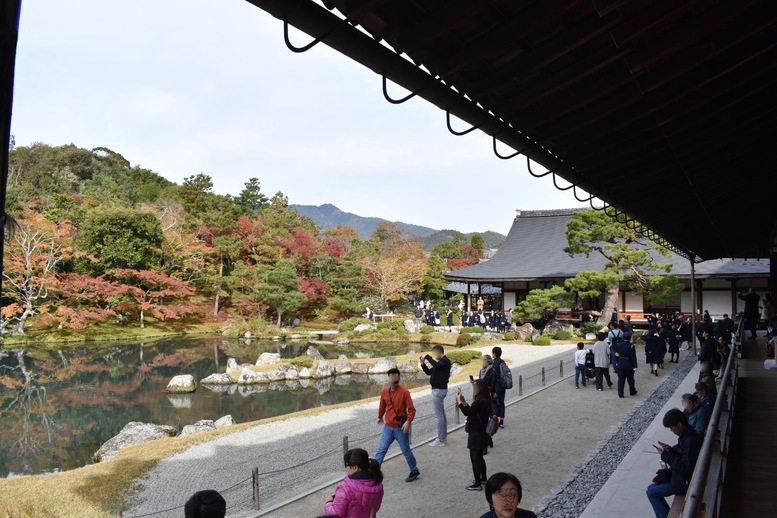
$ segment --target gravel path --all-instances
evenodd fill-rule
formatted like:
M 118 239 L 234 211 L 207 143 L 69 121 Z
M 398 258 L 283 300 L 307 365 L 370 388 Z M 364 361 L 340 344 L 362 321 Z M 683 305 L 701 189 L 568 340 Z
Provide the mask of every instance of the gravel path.
M 506 427 L 495 436 L 495 445 L 486 458 L 489 473 L 508 471 L 517 475 L 522 482 L 524 497 L 520 507 L 527 509 L 542 507 L 541 503 L 569 481 L 577 478 L 576 467 L 585 462 L 592 448 L 612 434 L 624 417 L 632 413 L 636 406 L 644 407 L 643 401 L 654 389 L 672 376 L 677 367 L 685 368 L 684 364 L 668 364 L 658 377 L 649 374 L 649 369 L 641 365 L 636 374 L 638 396 L 619 399 L 615 389 L 599 392 L 592 386 L 575 390 L 572 371 L 565 369 L 566 379 L 508 407 L 506 415 Z M 408 485 L 403 479 L 407 474 L 406 464 L 401 456 L 383 464 L 385 495 L 379 516 L 412 516 L 416 518 L 477 517 L 489 509 L 482 492 L 470 492 L 463 489 L 472 479 L 465 433 L 461 429 L 449 435 L 447 448 L 422 446 L 415 451 L 421 473 L 418 481 Z M 335 486 L 331 485 L 315 494 L 268 514 L 274 518 L 294 518 L 318 516 L 323 511 L 322 496 L 333 492 Z M 580 511 L 568 511 L 544 516 L 578 516 Z M 631 448 L 627 443 L 624 447 L 624 454 Z
M 381 429 L 376 423 L 378 401 L 343 408 L 331 410 L 315 416 L 297 417 L 261 425 L 202 444 L 162 461 L 139 485 L 139 492 L 127 501 L 130 508 L 124 515 L 131 518 L 181 516 L 183 502 L 194 492 L 208 488 L 220 490 L 228 502 L 229 517 L 252 516 L 251 470 L 258 466 L 260 474 L 260 502 L 265 509 L 342 476 L 342 437 L 348 435 L 352 446 L 358 445 L 372 452 L 376 450 Z M 498 344 L 504 348 L 504 356 L 511 364 L 517 384 L 519 374 L 523 376 L 525 393 L 542 386 L 540 368 L 545 366 L 548 383 L 558 378 L 560 360 L 565 361 L 565 375 L 571 373 L 572 344 L 542 347 Z M 427 389 L 414 393 L 413 398 L 418 411 L 414 424 L 414 445 L 436 436 L 430 393 Z M 451 394 L 447 400 L 449 425 L 455 424 L 454 399 Z M 385 463 L 406 472 L 404 458 Z M 445 451 L 459 449 L 451 444 Z M 427 468 L 419 463 L 420 469 L 425 472 Z M 517 389 L 510 394 L 517 398 Z M 490 352 L 490 346 L 480 350 Z

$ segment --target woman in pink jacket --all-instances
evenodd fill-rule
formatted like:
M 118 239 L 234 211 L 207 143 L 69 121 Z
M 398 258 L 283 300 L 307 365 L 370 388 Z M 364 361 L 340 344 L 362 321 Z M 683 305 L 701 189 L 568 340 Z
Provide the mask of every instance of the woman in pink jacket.
M 380 466 L 376 460 L 370 459 L 368 454 L 365 450 L 357 448 L 348 451 L 344 457 L 344 461 L 346 476 L 343 482 L 338 485 L 335 495 L 327 498 L 327 502 L 325 506 L 325 514 L 347 518 L 374 518 L 380 508 L 384 492 L 382 483 L 383 477 Z

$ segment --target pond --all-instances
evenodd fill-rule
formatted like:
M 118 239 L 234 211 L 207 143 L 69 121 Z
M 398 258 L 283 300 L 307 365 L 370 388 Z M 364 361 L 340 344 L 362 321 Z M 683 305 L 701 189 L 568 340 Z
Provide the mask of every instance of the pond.
M 249 344 L 212 337 L 108 346 L 88 345 L 60 350 L 27 347 L 24 351 L 0 349 L 0 476 L 43 473 L 76 468 L 91 463 L 92 455 L 104 441 L 115 435 L 130 421 L 152 422 L 180 427 L 204 419 L 216 419 L 229 413 L 239 423 L 292 413 L 297 411 L 377 396 L 387 381 L 387 376 L 345 376 L 289 386 L 282 383 L 265 386 L 198 387 L 196 393 L 169 395 L 164 390 L 173 375 L 187 373 L 199 380 L 215 372 L 223 372 L 228 357 L 235 357 L 239 363 L 254 363 L 261 352 L 279 352 L 284 359 L 306 354 L 307 343 L 253 342 Z M 342 353 L 353 359 L 419 352 L 418 345 L 398 344 L 369 344 L 344 347 L 316 345 L 325 358 L 335 359 Z M 425 384 L 424 379 L 405 379 L 404 384 L 411 387 Z

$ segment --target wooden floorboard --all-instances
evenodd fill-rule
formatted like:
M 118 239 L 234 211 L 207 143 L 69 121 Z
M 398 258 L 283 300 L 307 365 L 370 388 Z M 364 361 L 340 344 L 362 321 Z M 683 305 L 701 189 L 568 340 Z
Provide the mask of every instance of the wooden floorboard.
M 743 345 L 743 357 L 740 363 L 740 375 L 728 469 L 723 495 L 723 507 L 721 515 L 725 517 L 777 516 L 777 371 L 764 369 L 765 349 L 764 341 L 760 340 L 756 343 L 749 341 Z

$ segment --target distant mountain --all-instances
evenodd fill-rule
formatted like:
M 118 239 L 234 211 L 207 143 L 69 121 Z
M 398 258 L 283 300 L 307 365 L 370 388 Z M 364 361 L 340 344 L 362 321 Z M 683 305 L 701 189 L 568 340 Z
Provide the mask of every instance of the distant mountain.
M 453 241 L 458 233 L 456 230 L 444 229 L 421 239 L 424 249 L 430 251 L 438 245 L 442 243 Z M 504 235 L 492 231 L 480 232 L 486 249 L 497 249 L 501 247 L 505 239 Z M 466 242 L 470 241 L 474 233 L 465 234 Z
M 342 211 L 337 207 L 331 204 L 325 204 L 320 206 L 302 205 L 292 205 L 299 213 L 311 219 L 320 227 L 324 229 L 335 228 L 339 225 L 344 227 L 349 226 L 355 229 L 362 239 L 369 239 L 381 222 L 388 221 L 383 219 L 374 217 L 364 217 Z M 452 241 L 457 233 L 455 230 L 437 230 L 422 226 L 399 222 L 394 222 L 398 227 L 407 232 L 418 236 L 422 243 L 425 250 L 430 251 L 440 243 Z M 486 249 L 498 249 L 504 241 L 505 236 L 491 231 L 481 233 Z M 471 239 L 473 233 L 465 234 L 467 242 Z
M 364 217 L 354 214 L 342 211 L 337 207 L 331 204 L 325 204 L 320 206 L 300 205 L 292 205 L 302 215 L 310 218 L 319 226 L 324 229 L 335 228 L 339 225 L 344 227 L 347 226 L 354 228 L 362 239 L 369 239 L 381 222 L 388 221 L 383 219 L 374 217 Z M 401 222 L 395 222 L 398 227 L 407 232 L 423 238 L 431 235 L 437 232 L 435 229 Z

